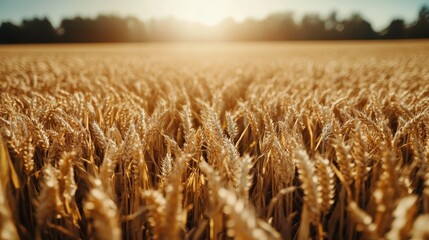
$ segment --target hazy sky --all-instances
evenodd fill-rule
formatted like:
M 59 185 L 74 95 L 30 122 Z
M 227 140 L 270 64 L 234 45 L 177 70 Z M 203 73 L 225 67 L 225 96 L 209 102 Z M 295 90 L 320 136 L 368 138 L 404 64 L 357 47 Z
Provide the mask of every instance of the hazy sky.
M 143 20 L 173 16 L 179 19 L 196 21 L 208 24 L 214 24 L 227 17 L 232 17 L 239 21 L 249 17 L 262 18 L 273 12 L 293 11 L 298 18 L 302 13 L 315 12 L 325 15 L 334 10 L 338 12 L 340 17 L 348 15 L 353 12 L 358 12 L 371 22 L 374 28 L 378 30 L 388 24 L 392 18 L 403 18 L 408 22 L 413 20 L 417 15 L 418 9 L 425 4 L 429 7 L 429 0 L 0 0 L 0 21 L 9 20 L 19 24 L 23 18 L 47 16 L 57 26 L 63 17 L 72 17 L 78 15 L 90 17 L 95 16 L 100 13 L 117 14 L 124 16 L 129 15 L 136 16 Z

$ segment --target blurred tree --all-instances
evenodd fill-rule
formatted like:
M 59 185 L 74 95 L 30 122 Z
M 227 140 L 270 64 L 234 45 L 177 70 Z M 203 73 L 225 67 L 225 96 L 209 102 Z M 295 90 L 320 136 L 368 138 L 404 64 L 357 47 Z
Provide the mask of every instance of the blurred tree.
M 14 23 L 8 22 L 3 22 L 0 26 L 0 43 L 18 43 L 22 42 L 22 31 L 20 27 L 13 24 Z
M 325 39 L 327 38 L 326 33 L 325 27 L 325 23 L 320 17 L 318 14 L 306 14 L 302 19 L 299 34 L 299 39 L 306 40 L 320 40 Z
M 381 33 L 382 37 L 386 39 L 400 39 L 405 38 L 405 24 L 404 20 L 400 19 L 395 19 L 393 20 L 392 20 L 388 27 Z
M 418 17 L 415 23 L 413 23 L 409 29 L 409 37 L 412 38 L 428 38 L 429 36 L 429 8 L 426 6 L 424 6 L 420 9 Z
M 95 40 L 94 24 L 93 20 L 83 18 L 79 17 L 76 17 L 72 19 L 63 19 L 60 25 L 61 39 L 64 42 L 94 42 Z
M 325 22 L 324 27 L 325 25 L 326 35 L 327 39 L 331 39 L 332 40 L 341 38 L 340 37 L 340 33 L 343 29 L 343 26 L 341 22 L 339 22 L 336 11 L 332 12 L 331 12 L 326 19 Z
M 372 28 L 371 24 L 361 17 L 361 15 L 357 13 L 355 13 L 349 18 L 343 21 L 342 24 L 344 28 L 341 33 L 340 36 L 341 39 L 355 39 L 359 40 L 368 39 L 374 39 L 378 36 L 377 35 Z
M 298 29 L 293 18 L 293 13 L 280 13 L 276 14 L 269 15 L 264 21 L 260 22 L 260 26 L 261 34 L 265 34 L 263 40 L 277 40 L 275 41 L 284 40 L 291 40 L 297 38 L 297 33 Z
M 47 18 L 39 19 L 35 18 L 28 20 L 24 20 L 21 25 L 22 35 L 22 42 L 29 43 L 51 43 L 57 41 L 57 35 L 56 31 L 50 22 Z
M 101 15 L 94 19 L 90 19 L 78 17 L 71 19 L 65 19 L 61 22 L 60 27 L 61 39 L 65 42 L 119 42 L 140 41 L 144 41 L 144 24 L 134 17 L 124 18 L 108 15 Z
M 284 15 L 284 16 L 281 23 L 282 29 L 282 39 L 293 40 L 294 40 L 298 37 L 296 36 L 297 34 L 298 28 L 296 23 L 295 22 L 293 17 L 293 13 L 288 13 Z
M 94 37 L 96 42 L 122 42 L 130 40 L 130 32 L 128 28 L 128 21 L 115 16 L 101 15 L 94 20 L 94 29 L 93 29 L 95 33 Z
M 238 23 L 235 22 L 233 18 L 229 17 L 220 22 L 216 28 L 218 35 L 218 39 L 215 40 L 220 40 L 233 41 L 240 40 L 240 37 L 238 31 L 237 33 L 238 26 L 237 28 Z
M 134 17 L 129 17 L 125 19 L 128 31 L 128 41 L 134 42 L 138 42 L 145 41 L 146 39 L 146 31 L 144 23 L 139 20 L 138 18 Z

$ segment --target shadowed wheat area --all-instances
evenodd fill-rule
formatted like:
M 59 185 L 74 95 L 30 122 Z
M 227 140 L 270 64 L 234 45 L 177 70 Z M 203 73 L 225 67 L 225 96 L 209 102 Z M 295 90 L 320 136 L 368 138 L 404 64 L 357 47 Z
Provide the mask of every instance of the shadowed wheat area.
M 425 41 L 399 41 L 395 42 L 273 43 L 221 43 L 24 46 L 1 46 L 0 54 L 0 239 L 13 239 L 274 239 L 428 239 L 429 233 L 429 43 Z

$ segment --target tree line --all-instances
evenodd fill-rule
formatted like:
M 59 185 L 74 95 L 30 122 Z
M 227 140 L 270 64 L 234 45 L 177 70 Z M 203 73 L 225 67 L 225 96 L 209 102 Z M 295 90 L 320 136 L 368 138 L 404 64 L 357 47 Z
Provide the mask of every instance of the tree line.
M 216 40 L 237 41 L 269 41 L 292 40 L 339 40 L 388 39 L 429 38 L 429 7 L 423 6 L 419 11 L 417 18 L 412 23 L 407 23 L 402 19 L 394 19 L 383 30 L 378 32 L 374 30 L 370 23 L 359 14 L 355 14 L 343 19 L 339 19 L 335 11 L 323 19 L 319 14 L 305 14 L 299 22 L 295 21 L 292 13 L 280 14 L 273 14 L 262 20 L 247 19 L 243 22 L 238 23 L 231 19 L 227 19 L 214 26 L 207 26 L 202 24 L 183 21 L 172 18 L 167 18 L 155 20 L 151 20 L 144 22 L 135 17 L 122 17 L 111 15 L 100 15 L 95 18 L 85 18 L 81 17 L 67 18 L 62 20 L 59 27 L 55 28 L 47 18 L 36 18 L 23 20 L 21 24 L 17 25 L 11 22 L 2 22 L 0 26 L 0 43 L 70 43 L 93 42 L 126 42 Z

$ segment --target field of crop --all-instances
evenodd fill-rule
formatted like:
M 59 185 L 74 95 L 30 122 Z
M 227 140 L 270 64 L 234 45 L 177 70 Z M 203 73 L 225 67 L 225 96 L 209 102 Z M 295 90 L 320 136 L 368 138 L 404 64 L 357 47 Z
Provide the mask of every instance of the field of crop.
M 0 53 L 0 239 L 269 239 L 429 239 L 429 89 L 429 41 L 401 42 L 271 43 L 106 45 L 36 46 L 1 46 Z

